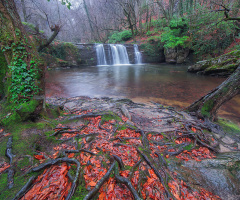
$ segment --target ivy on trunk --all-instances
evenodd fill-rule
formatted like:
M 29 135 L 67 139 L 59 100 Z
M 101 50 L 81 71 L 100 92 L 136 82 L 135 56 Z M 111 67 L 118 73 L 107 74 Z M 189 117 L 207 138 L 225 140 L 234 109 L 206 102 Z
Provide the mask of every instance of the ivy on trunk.
M 6 72 L 6 80 L 4 82 L 5 91 L 7 91 L 6 96 L 8 103 L 9 107 L 11 107 L 12 111 L 16 111 L 20 114 L 22 109 L 26 111 L 23 112 L 31 112 L 27 114 L 26 120 L 30 116 L 37 115 L 41 111 L 43 106 L 44 88 L 44 66 L 39 56 L 35 46 L 32 40 L 27 34 L 24 29 L 17 11 L 16 6 L 14 0 L 0 0 L 0 43 L 1 49 L 5 56 L 8 66 Z M 28 107 L 28 104 L 34 105 L 34 108 L 27 109 L 24 107 Z M 34 104 L 32 103 L 34 100 Z

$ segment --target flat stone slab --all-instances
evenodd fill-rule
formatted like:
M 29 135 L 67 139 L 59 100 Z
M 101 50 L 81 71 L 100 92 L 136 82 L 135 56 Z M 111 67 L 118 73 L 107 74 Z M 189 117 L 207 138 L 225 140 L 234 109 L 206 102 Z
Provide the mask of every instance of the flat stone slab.
M 222 142 L 226 143 L 227 144 L 233 144 L 235 141 L 231 138 L 228 136 L 224 136 L 226 137 L 222 138 Z

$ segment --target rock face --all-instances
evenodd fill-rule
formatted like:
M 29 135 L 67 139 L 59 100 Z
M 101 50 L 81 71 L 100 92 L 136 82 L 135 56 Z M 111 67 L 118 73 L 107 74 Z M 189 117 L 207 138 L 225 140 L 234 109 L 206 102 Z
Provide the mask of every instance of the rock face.
M 151 42 L 153 43 L 144 43 L 139 46 L 139 48 L 142 54 L 143 63 L 160 63 L 165 62 L 165 57 L 164 52 L 163 45 L 156 42 Z
M 167 63 L 174 63 L 181 64 L 185 62 L 189 54 L 189 49 L 185 48 L 170 48 L 166 49 L 165 47 L 164 51 L 166 62 Z
M 71 67 L 75 67 L 79 66 L 82 62 L 80 58 L 80 55 L 76 46 L 71 43 L 57 42 L 55 42 L 48 47 L 48 49 L 45 49 L 43 53 L 42 52 L 42 57 L 45 61 L 47 64 L 48 68 L 54 68 Z
M 95 48 L 95 44 L 79 44 L 75 45 L 77 46 L 80 56 L 81 54 L 82 64 L 89 65 L 97 65 L 97 57 Z
M 213 59 L 201 61 L 196 63 L 196 64 L 191 66 L 188 68 L 188 72 L 196 73 L 206 75 L 207 75 L 228 76 L 233 73 L 240 63 L 240 51 L 238 50 L 236 50 Z

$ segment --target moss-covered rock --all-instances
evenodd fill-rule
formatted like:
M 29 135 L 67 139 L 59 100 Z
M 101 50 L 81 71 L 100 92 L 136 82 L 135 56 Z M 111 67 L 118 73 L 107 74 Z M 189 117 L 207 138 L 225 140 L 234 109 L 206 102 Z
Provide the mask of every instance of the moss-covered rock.
M 201 61 L 196 63 L 196 64 L 191 66 L 188 68 L 188 72 L 190 72 L 207 75 L 213 75 L 224 76 L 228 76 L 234 72 L 236 68 L 240 65 L 240 50 L 237 50 L 233 51 L 213 59 Z
M 35 115 L 35 112 L 40 103 L 40 101 L 38 100 L 31 100 L 28 102 L 26 102 L 22 104 L 20 108 L 19 108 L 17 112 L 21 118 L 22 122 L 23 121 L 27 120 L 33 117 L 34 118 L 36 118 L 32 115 Z
M 51 68 L 57 68 L 73 66 L 78 66 L 82 63 L 79 52 L 76 46 L 71 43 L 61 42 L 57 41 L 52 44 L 46 49 L 45 49 L 43 54 L 42 52 L 42 56 L 46 62 L 48 67 Z

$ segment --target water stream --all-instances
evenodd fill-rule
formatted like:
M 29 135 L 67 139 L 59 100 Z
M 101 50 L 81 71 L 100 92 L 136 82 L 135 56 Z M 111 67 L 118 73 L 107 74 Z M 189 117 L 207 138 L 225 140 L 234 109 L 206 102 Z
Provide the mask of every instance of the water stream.
M 98 65 L 129 65 L 130 63 L 128 54 L 127 49 L 124 45 L 120 44 L 97 44 L 95 48 L 96 48 L 97 61 Z M 134 51 L 135 57 L 135 63 L 132 64 L 141 64 L 142 62 L 142 56 L 138 48 L 138 45 L 134 44 L 132 47 Z
M 139 50 L 138 45 L 134 44 L 134 48 L 135 58 L 135 63 L 138 64 L 142 64 L 142 56 Z
M 107 65 L 106 57 L 104 48 L 103 44 L 100 44 L 96 45 L 96 50 L 98 65 Z
M 145 103 L 151 101 L 157 102 L 166 105 L 183 108 L 189 105 L 202 96 L 206 94 L 226 79 L 222 78 L 202 76 L 198 76 L 194 74 L 187 73 L 187 66 L 169 65 L 165 64 L 159 65 L 118 65 L 96 66 L 89 66 L 76 68 L 48 71 L 47 78 L 47 85 L 46 92 L 47 96 L 71 97 L 78 96 L 103 97 L 111 97 L 130 98 L 137 102 L 141 102 Z M 240 96 L 238 96 L 224 105 L 220 112 L 221 116 L 231 118 L 240 123 Z

